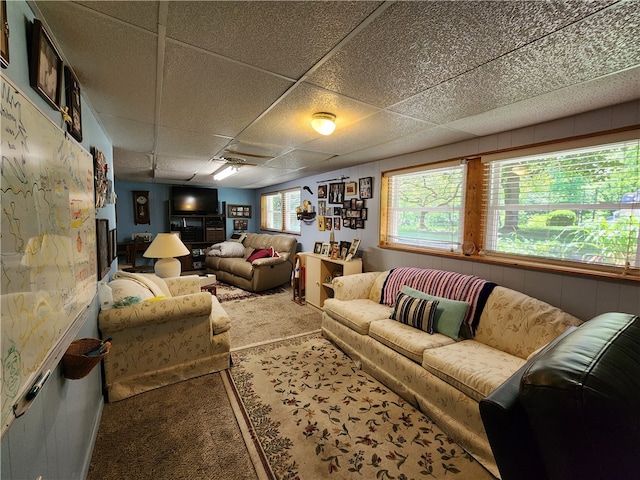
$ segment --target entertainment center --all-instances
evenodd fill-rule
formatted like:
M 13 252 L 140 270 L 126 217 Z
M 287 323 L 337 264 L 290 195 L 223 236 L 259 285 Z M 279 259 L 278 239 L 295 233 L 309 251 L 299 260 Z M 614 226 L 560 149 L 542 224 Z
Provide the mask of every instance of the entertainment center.
M 226 217 L 224 213 L 226 209 L 226 202 L 222 202 L 222 209 L 219 210 L 217 189 L 181 186 L 172 186 L 171 193 L 169 219 L 171 232 L 179 233 L 180 237 L 191 253 L 178 259 L 182 262 L 182 271 L 190 271 L 203 269 L 205 257 L 204 250 L 213 244 L 226 241 Z

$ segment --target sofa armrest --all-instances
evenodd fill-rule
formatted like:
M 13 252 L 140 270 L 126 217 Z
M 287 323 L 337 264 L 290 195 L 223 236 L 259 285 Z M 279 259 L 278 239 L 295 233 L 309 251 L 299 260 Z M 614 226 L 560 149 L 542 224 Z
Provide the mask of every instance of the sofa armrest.
M 281 256 L 282 257 L 270 257 L 260 258 L 253 261 L 252 264 L 254 266 L 268 266 L 280 264 L 287 262 L 287 259 Z
M 167 298 L 152 302 L 145 302 L 125 307 L 102 310 L 99 315 L 99 327 L 103 334 L 106 335 L 126 329 L 142 327 L 148 325 L 169 322 L 177 318 L 182 318 L 203 316 L 209 318 L 212 308 L 212 295 L 207 292 L 200 292 L 195 294 Z
M 363 273 L 337 277 L 333 279 L 333 284 L 334 298 L 340 300 L 365 299 L 369 298 L 370 291 L 379 275 L 380 275 L 380 272 L 366 272 L 368 273 Z
M 200 292 L 200 280 L 198 275 L 186 275 L 188 276 L 173 277 L 164 279 L 171 292 L 172 296 L 176 297 L 184 295 L 193 294 Z
M 211 296 L 212 298 L 211 323 L 213 335 L 217 335 L 223 333 L 227 331 L 231 328 L 231 322 L 229 317 L 227 313 L 221 305 L 218 300 L 215 296 Z

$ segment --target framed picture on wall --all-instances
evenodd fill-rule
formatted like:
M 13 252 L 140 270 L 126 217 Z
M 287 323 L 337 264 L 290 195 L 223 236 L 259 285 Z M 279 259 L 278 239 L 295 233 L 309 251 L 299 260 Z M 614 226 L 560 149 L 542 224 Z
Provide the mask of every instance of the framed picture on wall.
M 116 229 L 113 229 L 109 231 L 109 246 L 111 262 L 117 258 L 117 238 Z
M 74 73 L 69 67 L 65 66 L 64 68 L 65 76 L 65 94 L 66 104 L 71 121 L 67 125 L 67 130 L 77 141 L 82 142 L 82 136 L 81 109 L 80 86 L 79 83 Z
M 62 59 L 51 38 L 41 22 L 35 18 L 32 27 L 32 45 L 29 69 L 31 86 L 57 111 L 61 105 L 61 89 L 63 64 Z
M 9 64 L 9 28 L 7 15 L 7 11 L 6 0 L 1 0 L 0 9 L 0 30 L 1 28 L 0 37 L 0 63 L 2 68 L 6 68 Z
M 97 269 L 99 277 L 99 280 L 109 273 L 111 262 L 109 248 L 109 223 L 107 219 L 96 219 L 96 237 L 97 259 Z
M 373 198 L 373 177 L 365 177 L 359 179 L 359 183 L 360 197 L 363 199 Z

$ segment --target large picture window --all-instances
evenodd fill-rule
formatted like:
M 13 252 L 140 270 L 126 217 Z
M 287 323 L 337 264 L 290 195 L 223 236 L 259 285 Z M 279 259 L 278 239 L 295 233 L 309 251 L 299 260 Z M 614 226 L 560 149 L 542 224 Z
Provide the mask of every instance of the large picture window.
M 618 132 L 483 154 L 466 160 L 456 160 L 383 172 L 381 186 L 380 247 L 407 251 L 451 255 L 473 255 L 478 261 L 559 271 L 570 271 L 608 277 L 622 275 L 635 280 L 640 279 L 640 142 L 638 129 Z
M 300 188 L 294 188 L 276 192 L 262 194 L 261 199 L 261 228 L 264 230 L 279 231 L 277 232 L 300 234 L 300 222 L 297 218 L 296 207 L 301 204 L 301 193 Z
M 524 156 L 516 156 L 495 160 L 487 159 L 487 181 L 485 249 L 488 254 L 496 254 L 524 256 L 543 261 L 576 262 L 598 268 L 619 269 L 640 268 L 640 253 L 638 246 L 640 219 L 640 171 L 639 140 L 634 140 Z
M 383 216 L 382 229 L 382 243 L 388 246 L 397 245 L 420 248 L 450 251 L 458 250 L 463 241 L 463 212 L 466 168 L 464 162 L 456 161 L 443 164 L 400 170 L 383 174 L 382 185 L 386 192 L 382 199 L 382 212 L 387 213 Z

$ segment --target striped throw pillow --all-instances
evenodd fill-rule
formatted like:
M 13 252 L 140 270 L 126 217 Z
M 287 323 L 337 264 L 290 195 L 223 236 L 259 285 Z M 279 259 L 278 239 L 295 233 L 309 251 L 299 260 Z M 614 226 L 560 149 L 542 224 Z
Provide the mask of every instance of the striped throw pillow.
M 437 300 L 429 300 L 417 298 L 400 292 L 397 296 L 394 309 L 390 317 L 392 319 L 421 330 L 430 334 L 434 334 L 434 320 L 438 302 Z

